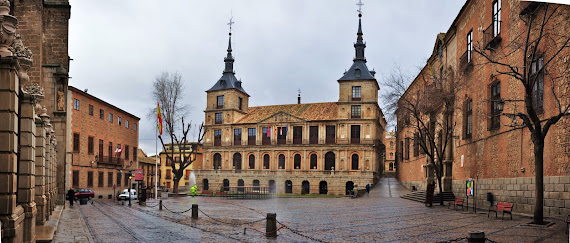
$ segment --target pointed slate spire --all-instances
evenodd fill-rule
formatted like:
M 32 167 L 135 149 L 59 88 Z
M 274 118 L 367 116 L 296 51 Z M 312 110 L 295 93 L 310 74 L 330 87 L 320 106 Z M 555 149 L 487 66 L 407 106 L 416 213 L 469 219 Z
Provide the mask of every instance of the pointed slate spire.
M 354 45 L 356 53 L 354 61 L 355 60 L 361 60 L 365 62 L 366 62 L 366 60 L 364 54 L 364 50 L 366 46 L 366 45 L 363 41 L 363 36 L 362 38 L 363 32 L 362 34 L 361 20 L 362 14 L 359 14 L 359 20 L 357 36 L 357 41 Z
M 228 57 L 224 58 L 225 66 L 225 68 L 223 73 L 230 73 L 235 74 L 233 70 L 233 67 L 234 59 L 232 55 L 231 40 L 231 31 L 229 34 L 229 40 L 227 52 L 227 56 Z
M 369 71 L 366 65 L 366 59 L 364 55 L 364 51 L 366 47 L 366 45 L 363 40 L 362 25 L 361 21 L 362 15 L 359 10 L 358 18 L 359 16 L 357 36 L 357 40 L 354 44 L 355 51 L 355 55 L 352 66 L 348 69 L 338 81 L 345 80 L 363 80 L 374 79 L 374 73 Z

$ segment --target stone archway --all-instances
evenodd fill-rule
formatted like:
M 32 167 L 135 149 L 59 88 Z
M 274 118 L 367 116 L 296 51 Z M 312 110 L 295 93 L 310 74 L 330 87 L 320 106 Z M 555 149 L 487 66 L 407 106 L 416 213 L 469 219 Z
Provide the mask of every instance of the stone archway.
M 328 183 L 325 181 L 321 181 L 319 184 L 319 194 L 321 194 L 326 195 L 328 192 Z
M 348 181 L 346 182 L 345 193 L 346 195 L 350 195 L 350 193 L 354 188 L 354 182 L 350 181 Z
M 242 157 L 240 153 L 235 153 L 233 156 L 233 166 L 236 171 L 241 171 L 242 167 Z
M 285 193 L 292 193 L 292 182 L 290 180 L 286 180 L 288 181 L 285 181 Z

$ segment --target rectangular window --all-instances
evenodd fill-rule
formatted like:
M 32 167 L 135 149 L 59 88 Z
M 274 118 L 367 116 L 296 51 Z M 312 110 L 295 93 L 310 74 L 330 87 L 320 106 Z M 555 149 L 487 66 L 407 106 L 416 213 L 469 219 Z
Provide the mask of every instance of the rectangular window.
M 243 100 L 240 96 L 238 99 L 238 109 L 241 110 L 242 110 L 242 106 Z
M 102 188 L 103 186 L 104 188 L 104 172 L 99 172 L 98 175 L 98 187 Z
M 133 147 L 133 159 L 136 163 L 138 157 L 137 150 L 138 152 L 137 147 Z
M 78 99 L 74 99 L 74 110 L 79 110 L 79 100 Z
M 120 116 L 119 115 L 117 119 L 118 121 L 118 125 L 119 125 L 123 124 L 121 123 L 122 121 Z
M 310 126 L 309 129 L 309 144 L 318 144 L 318 131 L 319 127 L 317 126 Z
M 78 186 L 79 188 L 79 171 L 75 170 L 74 172 L 73 170 L 73 183 L 72 181 L 73 187 L 77 188 Z
M 113 187 L 113 172 L 108 172 L 107 183 L 107 187 Z
M 124 185 L 128 187 L 130 187 L 129 182 L 129 176 L 125 175 L 124 180 Z
M 351 125 L 351 144 L 360 144 L 360 125 Z
M 495 37 L 499 35 L 501 30 L 501 24 L 500 26 L 501 20 L 501 0 L 497 0 L 493 2 L 493 37 Z
M 93 105 L 89 105 L 89 115 L 92 116 L 93 116 L 93 107 L 94 109 Z
M 166 166 L 171 166 L 172 162 L 172 159 L 169 157 L 167 157 L 166 160 Z
M 124 150 L 125 150 L 124 152 L 125 156 L 125 160 L 129 160 L 129 153 L 130 155 L 129 146 L 127 145 L 125 145 Z
M 265 145 L 270 145 L 271 143 L 271 135 L 270 128 L 268 127 L 263 127 L 262 132 L 262 144 Z
M 88 171 L 87 186 L 88 187 L 92 188 L 93 186 L 93 173 L 92 171 Z
M 214 133 L 214 146 L 221 146 L 222 134 L 222 130 L 215 130 Z
M 414 135 L 413 144 L 413 155 L 414 157 L 418 157 L 419 156 L 419 152 L 420 138 L 418 134 L 419 133 L 415 133 Z
M 352 100 L 355 101 L 360 101 L 361 99 L 361 86 L 353 86 L 352 89 Z
M 121 186 L 122 176 L 122 174 L 121 173 L 117 173 L 116 183 L 117 185 L 115 186 L 119 187 Z
M 100 139 L 99 142 L 99 157 L 98 161 L 103 161 L 103 140 Z
M 248 145 L 256 145 L 256 128 L 248 128 Z
M 113 120 L 113 114 L 111 113 L 109 113 L 109 122 L 111 122 L 112 124 Z
M 351 108 L 351 118 L 361 118 L 361 106 L 359 105 L 352 105 Z
M 217 109 L 223 109 L 224 107 L 224 97 L 222 94 L 221 96 L 217 96 Z
M 335 140 L 336 137 L 335 132 L 335 126 L 333 125 L 328 125 L 330 126 L 326 126 L 326 144 L 335 144 L 336 141 Z
M 125 120 L 125 127 L 128 128 L 129 128 L 129 121 L 127 120 Z
M 543 62 L 544 60 L 542 56 L 537 59 L 531 63 L 531 67 L 530 72 L 531 83 L 534 83 L 533 87 L 532 96 L 532 102 L 534 108 L 537 113 L 543 113 L 543 105 L 544 83 L 544 72 L 543 67 L 544 63 Z
M 185 170 L 185 180 L 189 180 L 190 172 L 190 170 Z
M 277 127 L 277 133 L 278 131 L 277 138 L 277 144 L 286 144 L 286 127 Z
M 92 137 L 88 137 L 88 154 L 93 154 L 94 152 L 94 138 Z
M 500 126 L 500 118 L 501 112 L 499 108 L 501 102 L 500 89 L 500 82 L 496 82 L 491 85 L 491 109 L 490 130 L 498 129 Z
M 293 129 L 293 144 L 302 144 L 302 126 L 294 126 Z
M 405 159 L 408 160 L 410 159 L 409 147 L 410 145 L 410 138 L 405 138 Z
M 80 134 L 76 133 L 74 133 L 73 136 L 73 151 L 75 152 L 79 152 L 80 150 Z
M 215 124 L 222 124 L 223 122 L 223 113 L 215 113 Z
M 240 129 L 234 129 L 234 145 L 241 145 L 242 130 Z
M 472 36 L 473 32 L 474 31 L 470 30 L 467 35 L 467 63 L 470 63 L 472 60 L 472 42 L 473 38 Z
M 134 131 L 138 130 L 137 129 L 137 125 L 135 122 L 133 125 Z
M 470 99 L 468 99 L 465 104 L 465 114 L 464 119 L 465 117 L 464 126 L 464 139 L 470 139 L 472 136 L 472 100 Z
M 100 119 L 104 119 L 104 110 L 102 109 L 100 109 Z
M 108 147 L 108 153 L 109 163 L 112 163 L 113 153 L 113 143 L 111 142 L 109 142 Z
M 166 179 L 172 179 L 171 170 L 172 169 L 167 169 L 166 172 Z
M 404 142 L 402 141 L 400 141 L 399 152 L 398 154 L 399 156 L 400 161 L 403 161 L 404 149 Z

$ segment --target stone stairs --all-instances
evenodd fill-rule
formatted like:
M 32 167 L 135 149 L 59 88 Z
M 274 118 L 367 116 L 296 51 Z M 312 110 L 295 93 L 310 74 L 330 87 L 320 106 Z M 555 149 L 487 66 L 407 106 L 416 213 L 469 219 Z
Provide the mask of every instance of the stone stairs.
M 426 191 L 424 190 L 420 190 L 422 191 L 417 191 L 406 194 L 401 196 L 401 198 L 419 202 L 424 203 L 426 198 Z M 443 196 L 443 201 L 454 201 L 455 197 L 453 193 L 451 192 L 444 192 L 440 195 L 439 193 L 435 193 L 434 197 L 433 198 L 433 202 L 436 203 L 440 201 L 440 197 Z

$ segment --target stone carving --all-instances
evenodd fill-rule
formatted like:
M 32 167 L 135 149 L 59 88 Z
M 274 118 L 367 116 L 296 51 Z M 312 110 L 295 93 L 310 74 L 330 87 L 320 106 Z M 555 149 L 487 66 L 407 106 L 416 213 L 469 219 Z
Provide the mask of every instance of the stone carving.
M 15 34 L 15 39 L 11 46 L 7 48 L 12 52 L 14 56 L 21 57 L 32 60 L 33 53 L 31 51 L 28 47 L 24 46 L 21 36 L 19 34 Z
M 24 87 L 24 92 L 38 98 L 43 98 L 44 96 L 44 89 L 37 83 L 33 83 Z
M 9 15 L 10 9 L 10 4 L 8 0 L 0 0 L 0 57 L 5 57 L 12 56 L 12 52 L 8 48 L 13 42 L 15 37 L 15 33 L 18 26 L 18 20 L 13 16 Z
M 58 84 L 57 95 L 56 97 L 57 107 L 56 107 L 58 111 L 63 111 L 65 108 L 65 98 L 64 96 L 65 92 L 63 86 L 63 84 Z

